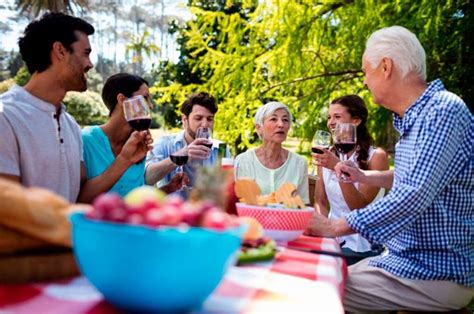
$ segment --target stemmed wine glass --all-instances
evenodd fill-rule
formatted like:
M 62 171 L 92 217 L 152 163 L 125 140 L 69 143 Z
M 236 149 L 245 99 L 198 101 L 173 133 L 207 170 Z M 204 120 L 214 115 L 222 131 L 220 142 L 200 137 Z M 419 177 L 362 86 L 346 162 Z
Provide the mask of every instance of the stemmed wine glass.
M 311 149 L 313 153 L 318 154 L 323 154 L 323 151 L 320 149 L 329 149 L 329 148 L 331 144 L 331 135 L 329 132 L 322 130 L 317 130 L 314 135 L 312 142 L 312 147 Z M 310 176 L 315 179 L 319 179 L 319 178 L 316 174 L 315 176 L 316 165 L 314 165 Z
M 209 127 L 199 127 L 196 131 L 196 138 L 203 138 L 208 139 L 208 143 L 204 144 L 202 145 L 204 145 L 211 149 L 213 144 L 212 137 L 212 129 Z
M 338 123 L 335 128 L 333 132 L 333 137 L 334 145 L 339 154 L 341 161 L 347 161 L 347 154 L 355 148 L 357 140 L 357 136 L 356 125 L 352 123 Z M 341 181 L 348 181 L 347 175 L 342 174 L 340 178 Z
M 181 173 L 184 172 L 183 167 L 188 161 L 188 156 L 187 152 L 176 151 L 176 152 L 170 154 L 170 158 L 172 162 L 178 166 L 177 171 L 177 172 Z
M 178 166 L 177 168 L 177 172 L 179 173 L 183 173 L 184 171 L 183 167 L 188 161 L 188 154 L 186 149 L 182 150 L 179 150 L 174 152 L 170 154 L 170 158 L 172 162 Z M 183 191 L 188 187 L 183 183 L 181 187 L 178 191 Z
M 127 99 L 123 101 L 124 116 L 128 123 L 133 129 L 137 131 L 141 131 L 148 130 L 151 124 L 151 103 L 145 99 L 144 95 L 138 95 Z M 151 158 L 156 160 L 156 157 L 152 151 L 150 151 Z
M 149 129 L 151 122 L 151 114 L 150 109 L 151 105 L 142 95 L 138 95 L 124 100 L 123 105 L 125 118 L 131 127 L 135 130 L 139 131 L 143 131 Z

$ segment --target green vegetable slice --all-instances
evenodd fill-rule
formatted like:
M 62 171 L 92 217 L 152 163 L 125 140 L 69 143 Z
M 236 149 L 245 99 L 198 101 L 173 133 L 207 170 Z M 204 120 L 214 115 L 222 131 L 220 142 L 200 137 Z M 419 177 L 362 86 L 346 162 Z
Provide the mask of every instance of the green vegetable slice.
M 267 261 L 272 259 L 275 257 L 276 249 L 276 245 L 273 240 L 256 248 L 249 248 L 245 250 L 239 250 L 237 258 L 237 262 L 239 265 L 248 263 L 252 263 L 262 261 Z

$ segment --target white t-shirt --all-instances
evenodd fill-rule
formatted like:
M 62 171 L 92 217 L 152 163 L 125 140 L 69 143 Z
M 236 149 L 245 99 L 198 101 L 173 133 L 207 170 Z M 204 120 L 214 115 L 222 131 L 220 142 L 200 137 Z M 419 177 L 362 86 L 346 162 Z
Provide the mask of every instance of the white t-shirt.
M 347 216 L 351 212 L 343 196 L 338 180 L 334 171 L 323 167 L 323 177 L 326 193 L 330 206 L 329 219 L 336 219 Z M 353 234 L 347 236 L 339 237 L 340 242 L 345 241 L 345 245 L 343 246 L 357 252 L 365 252 L 371 250 L 371 244 L 359 234 Z M 372 203 L 384 197 L 385 189 L 381 188 Z M 348 159 L 357 164 L 357 154 L 355 153 Z M 375 151 L 372 147 L 369 149 L 368 160 L 372 158 Z M 354 183 L 355 187 L 359 190 L 359 183 Z
M 0 173 L 12 175 L 21 176 L 21 183 L 25 186 L 36 186 L 51 190 L 61 195 L 71 202 L 76 202 L 80 187 L 80 164 L 82 160 L 82 144 L 81 131 L 79 126 L 72 116 L 65 112 L 65 107 L 61 106 L 61 112 L 59 116 L 59 125 L 56 117 L 56 107 L 30 94 L 23 87 L 15 86 L 0 96 Z
M 285 182 L 293 183 L 297 188 L 297 192 L 307 205 L 309 202 L 308 181 L 307 177 L 308 167 L 306 159 L 290 151 L 287 159 L 283 165 L 276 169 L 270 169 L 264 166 L 258 159 L 254 148 L 237 156 L 235 162 L 235 168 L 236 178 L 247 177 L 254 179 L 260 188 L 262 195 L 266 195 L 277 190 Z

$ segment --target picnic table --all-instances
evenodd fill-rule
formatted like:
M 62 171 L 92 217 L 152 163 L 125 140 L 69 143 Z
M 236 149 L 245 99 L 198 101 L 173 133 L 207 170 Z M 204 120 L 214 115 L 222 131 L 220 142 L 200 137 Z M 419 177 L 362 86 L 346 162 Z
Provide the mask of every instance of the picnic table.
M 192 313 L 264 313 L 281 312 L 296 313 L 306 311 L 329 313 L 344 313 L 342 302 L 347 269 L 345 262 L 341 257 L 300 251 L 292 248 L 310 249 L 319 251 L 340 252 L 339 246 L 334 239 L 301 236 L 297 239 L 281 245 L 275 259 L 270 261 L 230 267 L 221 283 L 200 308 Z M 46 313 L 50 314 L 63 313 L 112 314 L 121 312 L 105 300 L 101 294 L 83 276 L 70 279 L 43 283 L 33 283 L 12 285 L 0 284 L 0 313 Z

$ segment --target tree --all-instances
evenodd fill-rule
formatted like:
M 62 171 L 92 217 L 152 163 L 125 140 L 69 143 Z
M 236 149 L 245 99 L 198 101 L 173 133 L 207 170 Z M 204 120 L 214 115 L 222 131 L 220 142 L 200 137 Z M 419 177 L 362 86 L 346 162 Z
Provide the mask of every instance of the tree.
M 89 0 L 17 0 L 17 7 L 22 13 L 26 13 L 31 14 L 34 16 L 38 16 L 42 11 L 61 12 L 68 13 L 74 13 L 74 8 L 81 10 L 83 8 L 87 8 L 89 4 Z
M 83 92 L 68 92 L 65 97 L 63 101 L 67 109 L 67 112 L 72 115 L 75 119 L 81 126 L 92 125 L 96 125 L 105 123 L 108 119 L 108 110 L 102 101 L 100 94 L 96 92 L 90 91 Z
M 328 101 L 336 97 L 350 93 L 360 94 L 368 104 L 370 115 L 369 126 L 378 144 L 390 149 L 395 140 L 390 120 L 392 115 L 381 107 L 374 105 L 370 93 L 363 87 L 363 74 L 361 70 L 361 59 L 367 37 L 375 30 L 388 25 L 403 25 L 416 33 L 427 51 L 429 78 L 442 77 L 448 88 L 466 97 L 471 85 L 462 88 L 458 78 L 473 72 L 472 51 L 467 57 L 459 58 L 465 49 L 458 44 L 470 41 L 472 26 L 472 5 L 467 1 L 438 1 L 422 0 L 415 3 L 405 0 L 394 2 L 370 0 L 337 0 L 320 2 L 283 0 L 277 1 L 242 1 L 237 4 L 223 1 L 190 1 L 190 10 L 197 17 L 178 30 L 181 48 L 185 53 L 175 69 L 175 80 L 165 84 L 161 82 L 153 89 L 159 96 L 158 103 L 182 102 L 188 93 L 200 90 L 206 90 L 217 97 L 220 108 L 216 117 L 216 130 L 220 138 L 228 142 L 237 144 L 236 151 L 253 145 L 255 139 L 253 116 L 258 107 L 270 100 L 278 100 L 288 105 L 296 117 L 292 135 L 303 139 L 302 144 L 310 139 L 316 129 L 325 127 Z M 190 69 L 188 78 L 180 77 L 179 69 Z
M 152 42 L 148 40 L 150 34 L 146 29 L 141 35 L 135 36 L 136 35 L 131 36 L 130 41 L 126 46 L 126 52 L 132 55 L 132 62 L 134 65 L 134 74 L 143 75 L 144 70 L 143 69 L 143 57 L 144 55 L 149 57 L 156 54 L 159 50 L 159 47 Z

